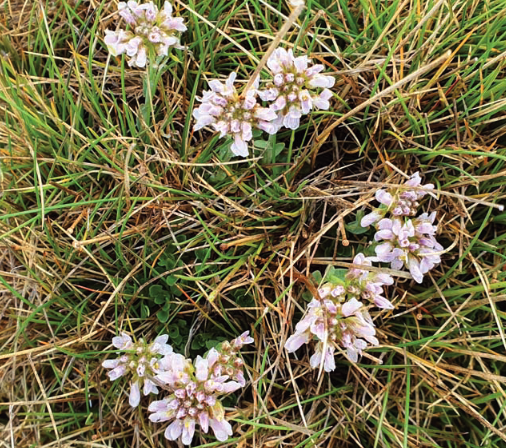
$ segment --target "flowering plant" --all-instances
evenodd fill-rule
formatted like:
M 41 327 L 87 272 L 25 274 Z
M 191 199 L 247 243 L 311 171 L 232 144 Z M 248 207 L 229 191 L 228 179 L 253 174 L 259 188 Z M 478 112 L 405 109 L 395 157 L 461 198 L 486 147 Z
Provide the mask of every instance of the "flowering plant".
M 151 393 L 157 394 L 158 390 L 151 378 L 155 376 L 160 370 L 160 362 L 161 358 L 172 353 L 172 347 L 167 343 L 168 335 L 160 335 L 150 344 L 146 343 L 142 338 L 137 342 L 133 342 L 130 336 L 123 332 L 120 336 L 114 337 L 112 341 L 114 347 L 120 350 L 126 351 L 126 353 L 116 359 L 106 360 L 101 365 L 107 369 L 113 369 L 108 372 L 109 379 L 113 381 L 127 374 L 131 375 L 131 387 L 129 397 L 129 404 L 133 407 L 139 406 L 140 398 L 140 389 L 143 385 L 143 392 L 145 396 Z
M 420 175 L 416 171 L 404 185 L 399 188 L 377 191 L 375 197 L 381 206 L 362 218 L 361 223 L 362 227 L 374 226 L 377 231 L 374 236 L 374 240 L 381 243 L 375 246 L 376 257 L 372 261 L 389 263 L 393 269 L 401 269 L 406 265 L 416 283 L 422 283 L 424 275 L 440 262 L 439 252 L 444 249 L 435 238 L 438 228 L 435 224 L 436 213 L 424 213 L 416 218 L 409 218 L 416 215 L 420 200 L 434 189 L 434 184 L 421 185 Z
M 328 88 L 334 85 L 335 79 L 331 76 L 323 75 L 324 66 L 320 64 L 313 65 L 307 56 L 294 57 L 292 50 L 277 48 L 269 58 L 267 64 L 274 76 L 265 89 L 259 89 L 259 77 L 255 78 L 250 87 L 239 95 L 233 84 L 237 73 L 231 73 L 224 84 L 217 80 L 209 81 L 210 91 L 204 91 L 201 101 L 202 104 L 193 111 L 193 115 L 196 120 L 195 131 L 210 125 L 223 137 L 228 136 L 233 138 L 231 149 L 234 155 L 248 157 L 248 143 L 253 137 L 252 130 L 256 128 L 272 135 L 276 134 L 283 126 L 294 130 L 299 127 L 301 117 L 315 108 L 326 110 L 330 107 L 331 92 Z M 267 108 L 257 104 L 257 95 L 262 100 L 270 104 Z
M 332 96 L 330 89 L 335 83 L 335 77 L 320 74 L 325 69 L 322 64 L 312 64 L 310 59 L 305 55 L 294 57 L 292 50 L 286 50 L 282 48 L 277 48 L 266 63 L 271 70 L 274 76 L 267 89 L 258 91 L 261 99 L 272 103 L 270 107 L 278 115 L 275 123 L 278 127 L 282 126 L 294 130 L 300 126 L 300 118 L 310 112 L 314 107 L 324 110 L 328 110 L 330 106 L 329 100 Z
M 376 246 L 375 250 L 376 254 L 375 261 L 390 263 L 393 269 L 401 269 L 406 265 L 416 283 L 422 283 L 424 275 L 441 262 L 439 252 L 444 249 L 437 241 L 434 236 L 437 230 L 437 226 L 433 224 L 437 213 L 433 212 L 429 215 L 425 213 L 414 219 L 384 218 L 377 223 L 377 231 L 374 237 L 375 241 L 384 242 Z
M 335 369 L 334 353 L 336 345 L 346 348 L 348 356 L 355 363 L 367 344 L 378 345 L 375 328 L 366 305 L 357 299 L 371 301 L 381 308 L 393 309 L 393 305 L 383 296 L 383 286 L 392 284 L 393 280 L 388 274 L 371 272 L 359 266 L 367 267 L 371 266 L 371 260 L 359 253 L 353 260 L 355 266 L 346 272 L 343 279 L 333 277 L 318 289 L 318 297 L 314 297 L 308 305 L 308 311 L 305 317 L 297 324 L 295 333 L 286 340 L 285 348 L 290 352 L 295 351 L 304 344 L 310 342 L 314 335 L 318 342 L 314 353 L 310 360 L 310 365 L 314 368 L 318 367 L 323 360 L 325 371 L 329 372 Z
M 206 434 L 210 426 L 219 441 L 225 441 L 232 433 L 231 425 L 225 418 L 224 409 L 220 398 L 237 390 L 242 387 L 245 383 L 242 371 L 242 360 L 236 356 L 238 351 L 243 345 L 254 341 L 246 332 L 230 343 L 225 343 L 217 350 L 212 348 L 204 358 L 198 356 L 193 363 L 181 355 L 175 354 L 167 356 L 162 363 L 163 371 L 155 377 L 167 386 L 172 395 L 164 399 L 151 403 L 149 407 L 151 421 L 156 422 L 172 421 L 166 429 L 164 435 L 169 440 L 175 440 L 182 436 L 182 443 L 188 445 L 192 442 L 197 422 Z
M 140 388 L 143 384 L 144 395 L 151 393 L 158 394 L 157 385 L 171 393 L 168 397 L 150 404 L 148 410 L 152 413 L 149 418 L 153 422 L 171 421 L 164 434 L 168 440 L 175 440 L 181 437 L 183 444 L 189 445 L 192 441 L 197 422 L 205 434 L 211 428 L 218 440 L 225 441 L 232 433 L 232 427 L 225 417 L 225 412 L 220 400 L 224 396 L 237 390 L 246 384 L 243 372 L 243 362 L 238 354 L 243 345 L 254 342 L 247 331 L 230 342 L 224 342 L 217 348 L 213 348 L 203 357 L 197 356 L 194 362 L 180 354 L 174 353 L 172 347 L 167 344 L 168 335 L 160 335 L 149 345 L 142 338 L 136 343 L 125 333 L 113 339 L 113 346 L 127 353 L 113 360 L 105 360 L 102 364 L 103 368 L 112 369 L 108 374 L 111 380 L 115 380 L 127 374 L 131 376 L 131 388 L 129 402 L 132 407 L 138 406 L 140 401 Z
M 193 111 L 193 116 L 197 120 L 193 130 L 197 131 L 210 124 L 215 130 L 220 132 L 220 137 L 228 136 L 233 138 L 231 149 L 236 156 L 248 157 L 248 143 L 253 137 L 252 132 L 254 128 L 263 130 L 271 134 L 275 134 L 279 128 L 271 121 L 276 120 L 276 113 L 270 109 L 262 107 L 256 101 L 258 82 L 258 78 L 251 89 L 246 92 L 243 99 L 238 93 L 234 85 L 237 74 L 232 72 L 225 83 L 215 80 L 209 82 L 210 91 L 204 91 L 200 106 Z
M 367 257 L 360 252 L 354 257 L 353 264 L 340 279 L 333 276 L 318 289 L 318 295 L 310 301 L 306 315 L 296 326 L 295 333 L 287 339 L 285 347 L 289 352 L 293 352 L 316 337 L 317 341 L 315 351 L 310 360 L 310 364 L 314 369 L 322 363 L 326 372 L 335 369 L 334 351 L 337 345 L 346 348 L 350 360 L 357 363 L 358 357 L 369 344 L 378 345 L 374 324 L 371 319 L 366 305 L 358 299 L 371 303 L 382 309 L 394 309 L 393 305 L 384 295 L 383 287 L 394 283 L 393 277 L 377 268 L 371 271 L 372 262 L 376 261 L 390 263 L 393 269 L 401 269 L 405 264 L 416 282 L 422 283 L 423 275 L 441 261 L 438 252 L 444 248 L 434 239 L 438 228 L 434 224 L 436 213 L 424 213 L 413 219 L 408 217 L 416 214 L 419 200 L 435 187 L 431 184 L 420 186 L 421 180 L 419 173 L 415 173 L 401 188 L 388 191 L 380 190 L 376 193 L 376 199 L 383 205 L 361 219 L 363 228 L 373 224 L 377 230 L 374 240 L 382 243 L 375 246 L 376 257 Z M 387 213 L 394 216 L 386 218 Z
M 376 201 L 380 202 L 381 206 L 365 216 L 361 219 L 361 227 L 367 227 L 377 222 L 384 217 L 388 212 L 395 216 L 415 216 L 419 205 L 419 200 L 434 189 L 434 184 L 421 185 L 421 178 L 419 172 L 416 172 L 401 187 L 386 190 L 382 189 L 377 190 L 375 194 Z M 408 187 L 414 187 L 417 189 L 411 189 Z
M 128 66 L 145 67 L 149 59 L 158 56 L 167 56 L 169 47 L 181 48 L 179 34 L 187 30 L 182 18 L 172 18 L 172 5 L 166 1 L 161 11 L 152 1 L 142 4 L 132 0 L 126 2 L 118 2 L 119 15 L 131 26 L 129 30 L 120 29 L 116 31 L 106 30 L 105 42 L 111 54 L 117 56 L 126 53 L 129 57 Z

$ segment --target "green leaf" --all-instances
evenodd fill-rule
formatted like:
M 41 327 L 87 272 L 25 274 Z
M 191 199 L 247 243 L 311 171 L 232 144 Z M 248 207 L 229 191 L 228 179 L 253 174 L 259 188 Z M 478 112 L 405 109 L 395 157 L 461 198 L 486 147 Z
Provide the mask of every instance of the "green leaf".
M 170 301 L 166 301 L 164 305 L 163 303 L 162 309 L 166 311 L 169 311 L 171 309 L 171 305 Z
M 155 304 L 160 305 L 166 303 L 166 297 L 164 296 L 156 296 L 154 300 Z
M 325 277 L 325 280 L 331 283 L 335 284 L 339 284 L 344 283 L 345 279 L 345 276 L 348 271 L 347 269 L 337 269 L 332 266 L 330 266 Z
M 160 296 L 164 297 L 166 292 L 164 292 L 164 290 L 163 286 L 159 285 L 151 285 L 149 289 L 149 296 L 152 298 L 160 297 Z
M 224 341 L 227 339 L 224 337 L 217 337 L 214 339 L 206 340 L 205 343 L 207 349 L 210 350 L 211 348 L 215 348 L 219 345 Z
M 316 270 L 312 272 L 312 276 L 317 284 L 319 285 L 322 281 L 322 277 L 323 279 L 321 272 L 318 270 Z
M 167 284 L 167 285 L 172 286 L 176 283 L 178 279 L 174 276 L 170 275 L 171 276 L 167 276 L 165 280 Z
M 157 317 L 160 322 L 165 323 L 166 323 L 169 317 L 169 310 L 165 310 L 163 309 L 157 312 Z
M 269 146 L 269 142 L 265 140 L 255 140 L 254 142 L 254 146 L 261 149 L 265 149 Z
M 175 285 L 174 285 L 170 287 L 170 292 L 177 297 L 181 297 L 183 294 L 183 292 Z
M 209 252 L 209 250 L 205 249 L 198 249 L 195 251 L 195 255 L 198 260 L 203 261 L 207 260 Z
M 176 261 L 172 255 L 168 255 L 168 256 L 163 257 L 158 263 L 159 266 L 163 267 L 167 270 L 169 270 L 173 269 L 176 265 Z
M 304 299 L 306 302 L 310 302 L 313 298 L 313 297 L 312 293 L 308 290 L 304 291 L 302 294 L 303 301 Z
M 355 235 L 358 235 L 366 233 L 369 231 L 369 228 L 365 228 L 360 225 L 360 222 L 365 213 L 361 210 L 357 212 L 355 221 L 351 222 L 352 223 L 345 224 L 345 227 L 346 231 Z

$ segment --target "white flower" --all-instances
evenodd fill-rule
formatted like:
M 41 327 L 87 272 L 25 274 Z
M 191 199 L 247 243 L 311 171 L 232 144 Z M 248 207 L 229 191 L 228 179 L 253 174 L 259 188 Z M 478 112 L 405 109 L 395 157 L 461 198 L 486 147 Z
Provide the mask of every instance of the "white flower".
M 433 225 L 435 218 L 435 211 L 430 216 L 425 213 L 414 219 L 396 217 L 392 219 L 384 218 L 377 223 L 377 231 L 374 238 L 378 242 L 385 241 L 375 247 L 376 256 L 373 261 L 391 263 L 392 269 L 401 269 L 405 265 L 409 270 L 414 280 L 418 283 L 422 283 L 424 275 L 442 261 L 437 253 L 444 249 L 434 238 L 438 226 Z
M 234 139 L 230 149 L 236 156 L 248 157 L 248 143 L 253 137 L 252 131 L 255 127 L 274 135 L 278 129 L 272 122 L 277 117 L 275 112 L 270 109 L 259 106 L 256 101 L 258 81 L 245 94 L 243 98 L 239 96 L 234 86 L 234 82 L 236 78 L 236 73 L 232 72 L 224 84 L 217 80 L 209 82 L 210 91 L 204 91 L 201 100 L 202 104 L 192 112 L 196 120 L 195 131 L 211 125 L 215 130 L 220 132 L 220 137 L 228 136 Z
M 387 212 L 391 212 L 395 216 L 415 216 L 419 205 L 418 201 L 426 195 L 431 193 L 434 188 L 434 184 L 421 185 L 421 178 L 419 172 L 415 172 L 410 178 L 401 188 L 397 188 L 386 190 L 381 189 L 376 191 L 375 196 L 376 200 L 382 204 L 379 209 L 376 209 L 362 218 L 361 223 L 361 227 L 367 227 L 379 221 L 385 216 Z M 416 187 L 422 190 L 411 190 L 404 187 Z
M 321 74 L 319 73 L 324 70 L 324 66 L 320 64 L 312 65 L 310 60 L 306 55 L 294 57 L 291 49 L 277 48 L 267 61 L 267 65 L 274 75 L 273 82 L 265 90 L 259 91 L 259 95 L 262 100 L 272 102 L 271 107 L 277 114 L 276 124 L 293 130 L 299 128 L 301 116 L 308 114 L 314 108 L 328 110 L 330 106 L 329 100 L 332 96 L 330 89 L 335 83 L 334 77 Z
M 120 29 L 116 31 L 106 30 L 104 41 L 113 57 L 126 53 L 130 58 L 128 62 L 129 66 L 145 67 L 149 56 L 167 56 L 169 47 L 182 48 L 179 41 L 179 34 L 187 30 L 182 18 L 172 18 L 172 5 L 166 1 L 162 10 L 158 10 L 157 6 L 152 2 L 140 4 L 135 1 L 131 1 L 118 3 L 119 15 L 130 25 L 131 29 L 127 31 Z
M 156 378 L 165 384 L 172 394 L 163 400 L 152 402 L 148 409 L 152 413 L 148 418 L 153 422 L 161 422 L 172 421 L 166 429 L 164 435 L 169 440 L 174 441 L 180 438 L 183 444 L 190 445 L 194 435 L 197 423 L 206 434 L 210 427 L 219 441 L 226 441 L 232 434 L 232 428 L 225 418 L 225 412 L 220 400 L 222 396 L 232 393 L 246 384 L 230 380 L 242 377 L 242 360 L 236 356 L 242 346 L 254 342 L 247 331 L 231 342 L 225 342 L 217 349 L 211 349 L 205 357 L 198 356 L 193 363 L 181 355 L 172 353 L 166 356 L 161 363 L 164 370 Z
M 315 369 L 323 362 L 325 371 L 335 370 L 334 352 L 336 345 L 346 348 L 350 359 L 354 362 L 358 362 L 358 357 L 369 344 L 378 345 L 375 327 L 363 302 L 357 299 L 364 299 L 373 303 L 380 308 L 392 309 L 393 305 L 383 296 L 383 286 L 393 284 L 393 280 L 390 275 L 380 272 L 368 271 L 366 268 L 372 265 L 372 259 L 360 253 L 355 256 L 353 264 L 357 266 L 350 268 L 344 276 L 344 280 L 336 279 L 334 283 L 325 283 L 318 290 L 318 298 L 313 298 L 309 304 L 307 313 L 296 325 L 294 334 L 287 339 L 285 346 L 288 352 L 293 352 L 313 339 L 317 340 L 315 351 L 310 360 L 310 365 Z
M 138 406 L 140 399 L 140 387 L 143 386 L 143 393 L 145 396 L 151 393 L 158 394 L 157 386 L 148 378 L 159 373 L 162 356 L 172 355 L 172 347 L 167 344 L 168 335 L 161 335 L 156 338 L 153 343 L 147 344 L 142 338 L 137 342 L 134 343 L 129 335 L 122 331 L 121 336 L 117 336 L 112 339 L 113 344 L 117 349 L 126 351 L 126 353 L 115 359 L 102 361 L 102 368 L 111 369 L 108 373 L 110 380 L 113 381 L 125 375 L 130 374 L 132 382 L 129 397 L 129 402 L 132 407 Z

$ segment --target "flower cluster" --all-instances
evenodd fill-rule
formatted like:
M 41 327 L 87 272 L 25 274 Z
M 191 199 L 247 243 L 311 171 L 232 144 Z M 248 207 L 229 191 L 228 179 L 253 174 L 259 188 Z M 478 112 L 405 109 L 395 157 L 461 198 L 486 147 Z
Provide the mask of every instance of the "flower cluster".
M 444 249 L 434 238 L 438 228 L 434 224 L 436 213 L 423 213 L 414 219 L 409 217 L 416 215 L 419 200 L 435 187 L 431 184 L 421 186 L 421 179 L 418 171 L 401 187 L 388 191 L 381 190 L 376 193 L 376 199 L 383 205 L 361 219 L 361 226 L 366 227 L 373 224 L 377 231 L 373 239 L 379 244 L 375 247 L 376 257 L 367 257 L 360 253 L 355 256 L 352 267 L 341 278 L 331 277 L 329 281 L 319 288 L 317 297 L 313 297 L 305 317 L 297 323 L 295 333 L 287 339 L 285 347 L 289 352 L 293 352 L 316 337 L 317 341 L 315 351 L 310 360 L 310 364 L 314 369 L 323 363 L 325 371 L 335 370 L 334 352 L 337 345 L 346 348 L 349 359 L 356 362 L 368 343 L 374 345 L 378 344 L 374 325 L 363 302 L 367 302 L 383 309 L 394 309 L 393 305 L 384 295 L 384 286 L 393 285 L 393 278 L 377 268 L 371 270 L 373 261 L 391 263 L 392 269 L 400 269 L 406 265 L 415 281 L 421 283 L 425 274 L 441 261 L 438 252 Z
M 200 106 L 192 112 L 196 120 L 195 131 L 211 124 L 215 130 L 220 132 L 220 138 L 228 135 L 235 139 L 230 148 L 236 156 L 248 157 L 248 149 L 247 144 L 253 137 L 252 131 L 255 127 L 274 135 L 278 129 L 272 122 L 278 117 L 273 110 L 259 106 L 256 99 L 257 89 L 257 83 L 254 84 L 253 88 L 248 90 L 242 99 L 233 85 L 236 78 L 236 73 L 231 73 L 224 84 L 217 80 L 213 80 L 208 84 L 212 91 L 204 91 Z
M 329 109 L 332 92 L 328 89 L 334 85 L 335 79 L 331 76 L 323 75 L 324 66 L 320 64 L 313 65 L 306 55 L 294 57 L 292 50 L 277 48 L 269 58 L 267 64 L 274 76 L 268 82 L 265 89 L 259 89 L 259 81 L 257 77 L 251 87 L 239 95 L 233 85 L 236 75 L 232 72 L 225 85 L 215 79 L 208 84 L 212 91 L 204 91 L 200 106 L 194 110 L 193 115 L 196 120 L 195 132 L 210 124 L 223 137 L 228 136 L 234 139 L 231 149 L 236 156 L 248 157 L 248 142 L 253 138 L 252 129 L 256 128 L 275 135 L 283 126 L 293 130 L 299 127 L 301 117 L 315 108 L 325 110 Z M 268 103 L 268 107 L 262 107 L 257 104 L 257 95 L 263 101 Z
M 383 296 L 383 286 L 393 284 L 393 278 L 387 274 L 374 272 L 364 269 L 372 265 L 371 260 L 360 253 L 356 255 L 353 261 L 354 266 L 347 271 L 343 279 L 333 278 L 318 289 L 318 297 L 313 299 L 308 305 L 308 313 L 296 326 L 296 331 L 287 341 L 285 347 L 291 353 L 310 341 L 315 336 L 318 340 L 314 354 L 310 360 L 310 364 L 313 368 L 317 368 L 323 360 L 325 372 L 335 370 L 334 352 L 336 344 L 346 349 L 349 359 L 356 362 L 358 357 L 367 346 L 367 342 L 373 345 L 378 344 L 374 325 L 367 310 L 366 306 L 361 300 L 373 303 L 380 308 L 392 309 L 393 305 Z
M 393 269 L 401 269 L 405 266 L 410 272 L 414 280 L 418 283 L 422 283 L 424 275 L 440 262 L 439 252 L 444 248 L 436 241 L 437 225 L 433 225 L 437 214 L 433 211 L 429 216 L 426 212 L 415 218 L 410 218 L 416 215 L 420 200 L 435 187 L 431 184 L 421 186 L 421 179 L 418 171 L 400 188 L 391 191 L 379 190 L 375 196 L 382 205 L 371 213 L 363 217 L 361 221 L 362 228 L 373 224 L 377 231 L 373 239 L 379 243 L 375 248 L 376 256 L 373 261 L 389 263 Z M 416 186 L 417 190 L 409 189 Z
M 270 108 L 277 113 L 276 124 L 294 130 L 300 126 L 300 117 L 309 113 L 314 106 L 319 109 L 328 110 L 330 106 L 329 99 L 333 96 L 329 88 L 333 87 L 335 81 L 334 77 L 321 74 L 325 67 L 320 64 L 311 65 L 311 61 L 306 55 L 295 57 L 291 49 L 277 48 L 269 58 L 267 64 L 274 76 L 272 81 L 267 89 L 258 92 L 261 99 L 272 103 Z
M 421 185 L 421 178 L 418 171 L 409 178 L 402 187 L 393 189 L 388 191 L 381 189 L 376 192 L 375 197 L 378 202 L 382 205 L 362 218 L 361 223 L 361 227 L 367 227 L 375 223 L 385 217 L 388 212 L 397 217 L 402 216 L 415 216 L 419 205 L 418 201 L 435 188 L 433 184 Z M 410 189 L 414 187 L 416 190 Z
M 304 344 L 309 342 L 315 335 L 318 341 L 315 352 L 310 359 L 310 366 L 318 369 L 323 357 L 324 370 L 328 372 L 335 370 L 335 362 L 334 357 L 335 345 L 339 345 L 347 349 L 347 354 L 352 361 L 357 362 L 358 356 L 367 346 L 367 342 L 373 345 L 378 345 L 378 341 L 375 335 L 375 327 L 363 303 L 353 298 L 343 304 L 341 295 L 335 296 L 331 293 L 321 300 L 314 298 L 308 305 L 308 313 L 296 326 L 296 332 L 286 340 L 285 348 L 290 352 L 294 352 Z M 336 285 L 326 285 L 331 288 Z
M 401 269 L 406 265 L 416 283 L 422 283 L 424 274 L 428 272 L 441 261 L 438 253 L 444 249 L 436 240 L 434 236 L 437 230 L 437 226 L 433 224 L 437 213 L 433 212 L 429 216 L 426 212 L 414 219 L 407 219 L 395 218 L 391 219 L 385 218 L 379 221 L 377 225 L 378 230 L 374 237 L 376 242 L 386 241 L 376 246 L 376 261 L 390 263 L 393 269 Z
M 383 286 L 392 285 L 394 281 L 392 277 L 388 274 L 381 272 L 370 271 L 356 267 L 348 270 L 345 276 L 346 284 L 341 288 L 353 298 L 360 298 L 366 301 L 373 302 L 377 307 L 385 309 L 394 309 L 393 305 L 383 295 Z M 373 260 L 369 257 L 365 257 L 361 252 L 353 258 L 353 264 L 357 266 L 370 267 Z M 322 295 L 320 291 L 320 296 Z
M 113 346 L 120 350 L 125 350 L 127 353 L 113 360 L 105 360 L 101 365 L 107 369 L 113 369 L 107 373 L 111 381 L 113 381 L 127 374 L 131 375 L 131 386 L 129 398 L 129 402 L 132 407 L 138 406 L 140 399 L 140 389 L 142 386 L 144 395 L 148 395 L 151 393 L 157 394 L 158 390 L 155 384 L 150 378 L 154 377 L 159 371 L 161 358 L 166 356 L 172 353 L 172 347 L 167 344 L 168 335 L 162 335 L 157 337 L 152 344 L 147 344 L 142 338 L 138 341 L 134 343 L 131 338 L 125 333 L 121 333 L 123 334 L 112 339 Z
M 159 393 L 156 384 L 171 393 L 168 397 L 150 404 L 148 410 L 152 413 L 149 417 L 152 422 L 160 422 L 171 421 L 164 434 L 168 440 L 175 440 L 181 437 L 183 444 L 190 445 L 198 422 L 204 434 L 211 428 L 219 441 L 225 441 L 232 433 L 232 428 L 225 418 L 225 413 L 220 398 L 237 390 L 245 385 L 245 379 L 243 373 L 243 362 L 238 354 L 243 345 L 255 342 L 247 332 L 230 342 L 224 342 L 216 349 L 211 349 L 203 358 L 198 355 L 194 362 L 180 354 L 174 353 L 171 346 L 166 343 L 168 339 L 167 335 L 158 336 L 152 344 L 146 344 L 142 339 L 134 343 L 130 337 L 124 333 L 120 336 L 113 338 L 113 345 L 120 350 L 127 350 L 126 354 L 116 359 L 103 361 L 103 367 L 112 369 L 109 373 L 110 380 L 114 380 L 128 373 L 132 376 L 130 405 L 136 407 L 140 401 L 140 386 L 144 384 L 144 394 Z
M 130 31 L 121 29 L 117 31 L 106 30 L 105 42 L 111 54 L 115 56 L 125 53 L 129 56 L 128 66 L 145 67 L 148 59 L 157 56 L 167 56 L 169 47 L 181 48 L 178 34 L 187 30 L 182 18 L 172 18 L 172 5 L 166 1 L 161 11 L 153 2 L 140 4 L 135 1 L 131 1 L 118 3 L 119 14 L 130 27 Z

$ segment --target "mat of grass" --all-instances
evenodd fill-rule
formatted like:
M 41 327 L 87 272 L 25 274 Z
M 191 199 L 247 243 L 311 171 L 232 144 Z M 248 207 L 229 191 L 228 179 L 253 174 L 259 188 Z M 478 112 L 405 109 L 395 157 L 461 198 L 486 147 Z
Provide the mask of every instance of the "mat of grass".
M 144 71 L 128 68 L 124 59 L 110 57 L 103 42 L 104 30 L 116 28 L 116 2 L 6 0 L 1 4 L 0 145 L 1 172 L 0 259 L 0 445 L 7 447 L 141 447 L 174 446 L 163 439 L 163 427 L 149 423 L 144 411 L 129 409 L 124 382 L 110 383 L 100 365 L 112 336 L 122 329 L 149 337 L 167 331 L 176 350 L 194 357 L 220 341 L 251 329 L 257 343 L 244 355 L 249 385 L 226 403 L 235 436 L 224 444 L 197 435 L 193 446 L 280 447 L 506 447 L 505 287 L 506 212 L 499 210 L 506 195 L 506 16 L 504 0 L 311 1 L 281 43 L 324 63 L 337 79 L 331 111 L 313 113 L 296 132 L 285 130 L 273 138 L 258 137 L 250 160 L 231 159 L 226 141 L 203 131 L 193 135 L 191 110 L 208 81 L 238 69 L 241 80 L 249 78 L 290 12 L 284 0 L 174 2 L 189 28 L 182 38 L 189 51 L 174 51 L 154 96 L 152 126 L 141 122 Z M 343 266 L 357 251 L 368 251 L 372 232 L 357 227 L 357 216 L 366 211 L 376 189 L 417 171 L 436 186 L 439 198 L 424 201 L 423 208 L 437 210 L 440 227 L 439 239 L 449 250 L 422 286 L 400 276 L 388 292 L 397 309 L 374 314 L 381 342 L 355 365 L 338 355 L 336 372 L 321 375 L 309 367 L 306 348 L 290 356 L 282 348 L 309 299 L 304 280 L 318 278 L 329 265 Z

